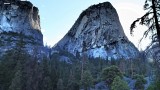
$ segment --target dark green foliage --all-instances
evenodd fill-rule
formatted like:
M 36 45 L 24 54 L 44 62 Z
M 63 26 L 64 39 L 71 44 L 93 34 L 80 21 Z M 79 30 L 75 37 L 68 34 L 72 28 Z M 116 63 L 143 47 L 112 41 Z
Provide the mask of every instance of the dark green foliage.
M 105 82 L 106 80 L 106 83 L 110 86 L 112 83 L 115 77 L 120 76 L 118 77 L 122 78 L 122 74 L 118 68 L 117 66 L 109 66 L 111 67 L 104 68 L 102 72 L 102 77 Z
M 111 85 L 111 90 L 130 90 L 128 84 L 124 81 L 118 76 L 116 77 L 115 77 Z
M 82 87 L 86 90 L 88 90 L 93 84 L 93 78 L 90 72 L 91 71 L 84 71 L 83 76 L 82 74 L 82 78 L 80 82 Z
M 12 58 L 14 58 L 14 54 L 13 56 L 12 52 L 8 52 L 8 53 L 4 55 L 4 56 L 0 58 L 1 59 L 0 62 L 0 89 L 3 90 L 7 90 L 9 86 L 11 83 L 13 76 L 14 78 L 16 63 L 17 61 Z
M 78 90 L 81 88 L 87 89 L 89 88 L 93 88 L 94 85 L 104 80 L 105 80 L 108 86 L 111 87 L 113 80 L 114 82 L 115 77 L 120 76 L 118 77 L 122 78 L 122 75 L 121 70 L 126 76 L 130 77 L 132 76 L 131 72 L 133 71 L 134 73 L 133 75 L 139 73 L 143 75 L 146 72 L 142 72 L 139 70 L 143 70 L 144 65 L 143 67 L 142 64 L 146 63 L 140 60 L 133 60 L 132 62 L 129 60 L 114 60 L 110 61 L 97 58 L 96 59 L 83 57 L 76 58 L 71 54 L 62 50 L 60 53 L 55 53 L 53 54 L 49 57 L 44 56 L 43 60 L 39 60 L 37 56 L 36 49 L 33 50 L 35 50 L 33 55 L 30 55 L 25 52 L 25 43 L 23 37 L 16 43 L 16 47 L 11 50 L 7 51 L 5 55 L 2 55 L 4 56 L 0 58 L 0 90 L 31 90 Z M 65 56 L 70 58 L 71 63 L 61 60 L 60 59 L 61 56 Z M 83 64 L 83 70 L 82 67 L 82 62 Z M 117 66 L 112 66 L 112 65 L 116 65 Z M 121 79 L 120 80 L 121 83 Z
M 10 90 L 18 89 L 27 90 L 61 90 L 59 89 L 66 90 L 78 90 L 81 88 L 85 88 L 83 89 L 91 88 L 93 84 L 94 85 L 104 80 L 106 81 L 110 88 L 111 88 L 112 82 L 114 81 L 115 77 L 120 76 L 118 77 L 122 78 L 122 73 L 119 71 L 122 71 L 127 74 L 129 72 L 128 68 L 130 68 L 130 62 L 126 60 L 120 60 L 115 61 L 115 65 L 118 65 L 116 66 L 112 66 L 110 61 L 99 59 L 101 58 L 91 59 L 85 58 L 84 62 L 83 63 L 84 64 L 83 69 L 83 75 L 82 73 L 82 58 L 77 59 L 72 55 L 68 53 L 62 51 L 60 55 L 58 53 L 52 54 L 51 58 L 45 57 L 40 62 L 36 56 L 36 51 L 35 51 L 34 55 L 31 56 L 26 53 L 23 49 L 25 44 L 22 39 L 18 44 L 17 42 L 17 47 L 9 51 L 1 58 L 0 63 L 0 71 L 1 69 L 0 76 L 0 90 Z M 68 63 L 64 61 L 60 61 L 59 58 L 62 55 L 67 56 L 71 59 L 72 63 Z M 137 63 L 132 62 L 134 68 L 136 69 L 136 64 L 141 62 L 136 61 Z M 137 73 L 137 71 L 134 72 Z M 129 73 L 128 76 L 130 76 Z
M 142 75 L 136 75 L 132 78 L 136 80 L 135 85 L 135 89 L 142 90 L 144 90 L 144 83 L 145 85 L 147 81 L 146 81 Z
M 39 60 L 33 56 L 30 56 L 25 50 L 25 44 L 23 35 L 22 34 L 20 39 L 16 44 L 16 45 L 13 49 L 9 50 L 1 57 L 0 62 L 0 90 L 52 90 L 49 86 L 51 86 L 50 80 L 49 77 L 50 77 L 47 73 L 47 75 L 42 74 L 42 72 L 45 72 L 45 74 L 47 70 L 44 68 L 49 65 L 47 62 L 46 66 L 42 63 L 36 62 Z M 46 88 L 44 89 L 40 86 L 44 86 Z M 48 67 L 47 69 L 49 69 Z M 42 67 L 43 66 L 45 67 Z
M 70 77 L 69 75 L 67 86 L 66 84 L 66 89 L 75 90 L 79 88 L 79 81 L 78 83 L 79 79 L 77 79 L 81 76 L 78 75 L 78 72 L 75 72 L 73 73 L 74 70 L 70 72 Z M 77 69 L 78 69 L 78 68 L 77 67 Z M 78 81 L 77 82 L 77 80 L 78 80 Z
M 22 89 L 24 84 L 23 80 L 26 80 L 23 78 L 21 78 L 26 76 L 23 74 L 25 72 L 24 67 L 25 69 L 25 62 L 27 58 L 26 57 L 30 58 L 29 57 L 28 54 L 23 50 L 24 48 L 24 44 L 23 39 L 22 37 L 20 41 L 16 43 L 16 47 L 11 50 L 8 50 L 2 58 L 1 62 L 0 63 L 1 66 L 0 67 L 1 71 L 2 70 L 1 74 L 0 79 L 6 83 L 2 83 L 2 87 L 0 87 L 1 88 L 5 90 L 6 90 L 10 87 L 12 87 L 12 89 Z M 20 82 L 22 86 L 20 86 L 19 84 Z M 18 87 L 15 86 L 19 85 Z
M 41 81 L 40 86 L 40 90 L 52 90 L 52 86 L 51 75 L 50 69 L 49 64 L 50 66 L 49 62 L 50 63 L 47 59 L 48 58 L 44 58 L 41 63 L 40 68 L 42 69 L 41 74 L 42 74 L 41 79 L 40 83 Z
M 22 90 L 23 89 L 22 84 L 22 74 L 21 70 L 18 70 L 15 74 L 15 76 L 12 81 L 11 85 L 9 86 L 9 90 Z
M 57 54 L 53 54 L 51 57 L 50 63 L 51 75 L 52 85 L 54 90 L 55 90 L 59 87 L 57 87 L 57 84 L 59 81 L 60 78 L 63 82 L 63 86 L 64 90 L 75 90 L 79 89 L 80 84 L 79 84 L 81 77 L 81 64 L 77 61 L 79 60 L 74 59 L 76 58 L 72 56 L 72 55 L 65 52 L 61 52 L 61 54 L 62 55 Z M 60 61 L 59 59 L 61 55 L 68 56 L 71 57 L 70 60 L 73 61 L 72 64 L 68 63 L 65 61 Z
M 160 81 L 158 82 L 154 82 L 146 89 L 149 90 L 160 90 Z
M 23 51 L 20 52 L 22 53 L 17 54 L 17 56 L 14 55 L 16 51 L 14 50 L 9 51 L 11 52 L 6 53 L 0 61 L 0 71 L 1 69 L 0 76 L 0 90 L 53 90 L 51 78 L 50 79 L 51 75 L 49 65 L 49 64 L 48 60 L 45 59 L 40 62 L 42 63 L 37 62 L 34 57 L 30 57 L 30 55 L 29 55 Z
M 136 59 L 131 59 L 127 60 L 121 59 L 116 61 L 117 64 L 116 64 L 119 68 L 122 73 L 127 77 L 132 77 L 136 74 L 145 75 L 147 74 L 147 64 L 146 66 L 147 62 L 145 60 L 140 57 Z
M 64 90 L 63 80 L 61 79 L 59 79 L 57 83 L 57 90 Z

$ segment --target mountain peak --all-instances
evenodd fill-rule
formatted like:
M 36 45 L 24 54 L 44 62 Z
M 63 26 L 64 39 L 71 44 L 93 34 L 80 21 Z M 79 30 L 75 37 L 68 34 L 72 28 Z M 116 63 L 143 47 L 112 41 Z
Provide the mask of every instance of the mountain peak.
M 123 29 L 119 20 L 118 14 L 117 13 L 114 7 L 109 2 L 106 2 L 90 6 L 89 8 L 82 12 L 77 20 L 73 26 L 69 31 L 64 37 L 64 38 L 60 40 L 57 44 L 56 48 L 59 48 L 59 50 L 64 50 L 76 56 L 77 52 L 78 53 L 81 55 L 85 53 L 89 57 L 95 57 L 93 58 L 100 57 L 105 59 L 112 58 L 117 59 L 121 58 L 125 58 L 127 59 L 135 57 L 138 55 L 138 51 L 136 47 L 130 42 L 124 33 Z
M 99 10 L 103 8 L 110 9 L 114 9 L 114 8 L 110 2 L 102 2 L 104 3 L 95 4 L 89 7 L 80 14 L 80 17 L 84 17 L 82 16 L 87 15 L 94 10 Z
M 87 9 L 86 8 L 86 12 L 88 10 L 94 9 L 107 8 L 114 8 L 110 2 L 102 2 L 104 3 L 95 4 L 91 6 Z
M 73 36 L 77 33 L 75 33 L 77 30 L 77 28 L 76 30 L 77 26 L 81 21 L 81 20 L 85 22 L 86 21 L 95 21 L 89 24 L 93 24 L 90 26 L 98 26 L 100 27 L 98 28 L 103 28 L 99 26 L 103 26 L 111 26 L 112 29 L 112 26 L 111 24 L 120 24 L 119 18 L 115 8 L 114 8 L 110 2 L 103 2 L 105 3 L 101 3 L 94 5 L 90 6 L 90 7 L 82 12 L 77 20 L 71 29 L 68 34 L 71 36 Z M 125 35 L 124 35 L 123 29 L 121 25 L 117 25 L 115 26 L 120 26 L 119 29 L 116 29 L 120 32 L 118 33 L 122 33 L 119 35 L 122 35 L 123 33 L 123 37 L 126 39 L 127 39 Z M 111 21 L 116 21 L 119 23 L 111 23 Z M 107 30 L 105 29 L 98 29 L 95 31 L 102 30 Z M 79 30 L 83 30 L 82 29 L 78 29 L 79 32 Z M 94 23 L 97 22 L 99 23 Z

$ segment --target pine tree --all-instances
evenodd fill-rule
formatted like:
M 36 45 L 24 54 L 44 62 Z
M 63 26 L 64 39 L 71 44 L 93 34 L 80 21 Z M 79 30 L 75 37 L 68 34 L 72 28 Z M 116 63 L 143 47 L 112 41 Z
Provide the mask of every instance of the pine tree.
M 91 71 L 84 71 L 83 76 L 83 77 L 80 82 L 81 82 L 81 86 L 84 87 L 85 90 L 87 90 L 92 86 L 93 82 L 93 78 L 90 72 Z
M 45 76 L 43 80 L 43 89 L 41 90 L 52 90 L 51 81 L 50 77 L 49 76 Z
M 124 59 L 120 59 L 119 62 L 119 68 L 122 73 L 125 74 L 126 70 L 126 64 Z
M 42 70 L 43 68 L 42 77 L 42 81 L 41 90 L 52 90 L 52 84 L 50 76 L 49 64 L 49 60 L 48 62 L 47 57 L 44 57 L 44 58 L 42 62 Z
M 26 71 L 27 73 L 26 68 L 26 60 L 27 62 L 26 58 L 30 59 L 25 55 L 21 56 L 21 55 L 18 57 L 16 58 L 19 58 L 17 62 L 17 64 L 15 70 L 16 71 L 15 74 L 14 79 L 13 77 L 12 82 L 9 88 L 9 90 L 23 90 L 21 89 L 25 90 L 26 86 L 26 79 L 27 81 L 26 76 Z
M 71 70 L 70 73 L 68 80 L 67 86 L 66 89 L 69 90 L 75 90 L 79 89 L 79 83 L 77 82 L 77 78 L 75 78 L 75 72 L 74 74 L 73 70 Z
M 23 89 L 22 82 L 22 72 L 23 71 L 19 70 L 15 73 L 15 76 L 12 81 L 11 86 L 10 84 L 9 90 L 22 90 Z
M 12 81 L 12 79 L 15 75 L 15 69 L 17 61 L 15 60 L 14 59 L 15 55 L 14 57 L 13 50 L 10 50 L 6 52 L 0 59 L 1 59 L 0 62 L 0 90 L 7 90 L 10 85 Z
M 24 37 L 22 33 L 20 33 L 19 36 L 20 40 L 17 41 L 16 45 L 13 49 L 13 53 L 15 57 L 14 56 L 14 60 L 18 63 L 16 63 L 15 74 L 12 80 L 12 82 L 10 86 L 9 85 L 9 90 L 25 90 L 26 88 L 26 79 L 27 81 L 26 76 L 26 68 L 25 70 L 26 66 L 26 63 L 29 58 L 29 56 L 25 50 L 24 51 L 25 45 Z
M 62 79 L 59 79 L 57 83 L 57 90 L 64 90 L 64 86 L 63 81 Z

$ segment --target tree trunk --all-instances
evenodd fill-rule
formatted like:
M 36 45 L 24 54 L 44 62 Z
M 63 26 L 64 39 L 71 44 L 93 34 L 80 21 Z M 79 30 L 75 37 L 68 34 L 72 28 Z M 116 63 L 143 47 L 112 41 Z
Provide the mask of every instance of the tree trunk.
M 158 21 L 157 13 L 155 4 L 155 0 L 152 0 L 152 5 L 153 11 L 155 22 L 157 33 L 159 45 L 160 47 L 160 29 Z

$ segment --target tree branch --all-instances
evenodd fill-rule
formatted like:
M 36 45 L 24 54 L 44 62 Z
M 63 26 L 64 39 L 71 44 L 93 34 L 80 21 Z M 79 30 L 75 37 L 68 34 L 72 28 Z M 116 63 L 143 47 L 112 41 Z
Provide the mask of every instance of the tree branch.
M 136 23 L 140 21 L 141 21 L 140 24 L 143 25 L 144 23 L 144 19 L 148 16 L 154 12 L 147 12 L 147 13 L 140 18 L 139 18 L 132 23 L 130 29 L 130 34 L 133 35 L 133 29 L 136 27 Z
M 130 34 L 133 35 L 133 30 L 136 26 L 136 23 L 140 21 L 139 20 L 142 18 L 138 18 L 138 19 L 134 21 L 131 25 L 130 30 Z

